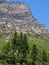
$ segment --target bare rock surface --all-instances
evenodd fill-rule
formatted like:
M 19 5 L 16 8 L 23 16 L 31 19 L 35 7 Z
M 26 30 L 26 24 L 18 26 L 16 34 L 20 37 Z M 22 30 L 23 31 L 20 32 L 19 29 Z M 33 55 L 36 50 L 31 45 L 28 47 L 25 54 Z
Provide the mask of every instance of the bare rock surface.
M 49 38 L 49 30 L 46 29 L 45 25 L 44 25 L 40 23 L 39 22 L 38 20 L 33 17 L 35 16 L 32 16 L 32 15 L 29 8 L 26 4 L 22 3 L 17 3 L 19 2 L 15 3 L 12 2 L 8 3 L 1 3 L 0 6 L 0 32 L 2 32 L 7 33 L 4 35 L 7 35 L 16 29 L 19 33 L 19 31 L 22 32 L 26 32 L 38 34 L 42 35 L 47 38 Z

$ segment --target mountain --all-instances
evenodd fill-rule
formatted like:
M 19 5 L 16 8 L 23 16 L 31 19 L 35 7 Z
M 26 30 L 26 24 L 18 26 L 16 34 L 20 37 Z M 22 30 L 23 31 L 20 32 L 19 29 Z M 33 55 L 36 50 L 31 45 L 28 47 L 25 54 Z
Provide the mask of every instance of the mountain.
M 18 3 L 10 2 L 11 3 L 3 2 L 5 3 L 1 3 L 0 6 L 0 36 L 2 34 L 3 37 L 5 34 L 7 36 L 16 29 L 19 33 L 19 30 L 21 32 L 25 32 L 33 34 L 37 34 L 44 37 L 49 39 L 49 30 L 47 29 L 46 29 L 45 25 L 42 24 L 35 18 L 34 17 L 31 13 L 29 8 L 26 4 L 17 2 Z M 5 33 L 3 34 L 1 33 Z
M 46 29 L 45 25 L 41 24 L 31 13 L 31 12 L 29 8 L 25 3 L 21 3 L 17 2 L 18 3 L 11 2 L 9 3 L 5 2 L 1 2 L 0 5 L 0 65 L 34 65 L 32 64 L 36 65 L 40 65 L 44 64 L 45 65 L 49 65 L 49 30 L 47 29 Z M 16 31 L 13 35 L 13 33 L 15 30 L 20 34 L 17 35 Z M 34 59 L 35 61 L 35 62 L 33 61 Z M 19 33 L 22 32 L 24 33 Z M 26 33 L 28 34 L 23 34 Z

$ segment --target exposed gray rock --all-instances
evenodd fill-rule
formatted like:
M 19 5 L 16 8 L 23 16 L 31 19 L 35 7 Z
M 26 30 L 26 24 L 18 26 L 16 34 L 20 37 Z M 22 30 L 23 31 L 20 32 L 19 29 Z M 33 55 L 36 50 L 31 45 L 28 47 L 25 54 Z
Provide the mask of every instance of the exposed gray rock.
M 39 21 L 35 19 L 34 16 L 32 16 L 29 8 L 26 4 L 22 3 L 16 3 L 12 2 L 10 3 L 1 3 L 0 6 L 0 30 L 2 30 L 4 32 L 9 33 L 15 30 L 16 29 L 19 33 L 19 31 L 26 32 L 33 33 L 33 32 L 37 34 L 40 34 L 46 37 L 49 37 L 49 30 L 47 30 L 45 26 L 42 24 L 38 22 Z

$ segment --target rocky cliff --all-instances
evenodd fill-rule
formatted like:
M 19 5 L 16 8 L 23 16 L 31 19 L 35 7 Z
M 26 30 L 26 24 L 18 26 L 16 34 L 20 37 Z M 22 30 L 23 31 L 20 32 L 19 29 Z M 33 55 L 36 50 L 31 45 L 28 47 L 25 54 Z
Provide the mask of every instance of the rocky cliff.
M 0 32 L 3 32 L 7 34 L 10 33 L 16 29 L 19 33 L 19 31 L 31 33 L 33 34 L 33 33 L 42 35 L 47 38 L 49 38 L 49 30 L 47 30 L 45 26 L 43 24 L 39 23 L 37 19 L 33 18 L 35 17 L 33 16 L 32 15 L 29 8 L 26 4 L 22 3 L 17 3 L 12 2 L 8 3 L 1 3 L 0 6 Z

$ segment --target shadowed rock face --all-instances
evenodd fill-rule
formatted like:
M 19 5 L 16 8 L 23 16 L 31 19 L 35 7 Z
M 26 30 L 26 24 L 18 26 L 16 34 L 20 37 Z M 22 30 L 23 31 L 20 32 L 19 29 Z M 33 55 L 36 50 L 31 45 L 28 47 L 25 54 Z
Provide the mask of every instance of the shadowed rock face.
M 15 30 L 15 28 L 18 32 L 22 31 L 23 32 L 27 32 L 32 33 L 41 34 L 46 37 L 49 37 L 48 34 L 49 36 L 49 30 L 46 30 L 45 26 L 44 25 L 39 23 L 34 17 L 35 16 L 32 16 L 28 6 L 26 4 L 22 3 L 14 3 L 10 2 L 12 3 L 1 3 L 0 6 L 0 31 L 6 32 L 6 34 L 11 32 Z

